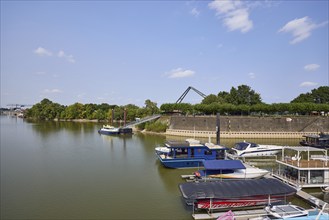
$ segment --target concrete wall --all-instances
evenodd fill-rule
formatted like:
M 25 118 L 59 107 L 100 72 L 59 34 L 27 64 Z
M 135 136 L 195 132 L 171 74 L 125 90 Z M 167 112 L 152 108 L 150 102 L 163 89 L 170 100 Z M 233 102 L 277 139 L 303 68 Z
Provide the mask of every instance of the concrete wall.
M 313 132 L 317 133 L 322 131 L 323 132 L 329 132 L 329 117 L 314 116 L 306 117 L 301 116 L 297 117 L 261 117 L 239 116 L 220 116 L 220 131 L 223 132 Z M 211 131 L 216 131 L 216 116 L 172 116 L 170 120 L 170 124 L 169 129 L 188 130 Z

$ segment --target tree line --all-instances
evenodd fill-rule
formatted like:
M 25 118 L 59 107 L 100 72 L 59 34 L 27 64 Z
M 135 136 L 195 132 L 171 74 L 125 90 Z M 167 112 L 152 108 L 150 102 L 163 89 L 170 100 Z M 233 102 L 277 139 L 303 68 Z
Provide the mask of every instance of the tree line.
M 157 103 L 150 100 L 145 100 L 145 106 L 141 107 L 131 104 L 122 106 L 114 105 L 110 105 L 106 103 L 98 104 L 85 104 L 77 103 L 67 106 L 62 105 L 53 102 L 48 99 L 44 99 L 27 110 L 25 114 L 26 117 L 44 120 L 60 119 L 64 120 L 79 119 L 119 121 L 124 119 L 124 113 L 126 110 L 126 121 L 132 121 L 138 118 L 142 118 L 153 114 L 164 113 L 173 113 L 178 112 L 183 114 L 204 115 L 216 114 L 218 112 L 225 115 L 272 115 L 281 114 L 308 115 L 316 112 L 320 114 L 324 112 L 326 115 L 329 111 L 329 86 L 323 86 L 313 90 L 305 94 L 301 94 L 289 103 L 277 103 L 269 104 L 263 103 L 260 94 L 256 92 L 246 85 L 241 85 L 236 88 L 232 87 L 229 92 L 220 91 L 217 95 L 211 94 L 204 98 L 201 103 L 196 104 L 182 103 L 168 103 L 162 104 L 158 109 Z
M 117 121 L 124 120 L 124 115 L 126 114 L 126 121 L 132 121 L 138 118 L 146 117 L 146 116 L 154 114 L 159 113 L 159 108 L 158 110 L 157 104 L 149 100 L 145 100 L 145 107 L 141 108 L 135 105 L 130 104 L 123 106 L 114 105 L 110 105 L 106 103 L 98 104 L 87 104 L 75 103 L 71 105 L 67 106 L 62 105 L 53 102 L 48 99 L 43 99 L 41 102 L 34 105 L 29 109 L 27 109 L 25 115 L 27 118 L 31 118 L 43 120 L 51 120 L 55 119 L 64 120 L 80 119 L 97 120 L 101 121 L 105 120 L 112 121 Z

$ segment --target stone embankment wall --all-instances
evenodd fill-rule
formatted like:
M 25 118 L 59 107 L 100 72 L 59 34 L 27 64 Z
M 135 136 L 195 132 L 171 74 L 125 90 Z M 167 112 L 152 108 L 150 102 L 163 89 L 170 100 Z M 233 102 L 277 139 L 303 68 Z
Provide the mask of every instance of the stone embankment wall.
M 239 116 L 220 116 L 220 127 L 221 137 L 226 138 L 300 138 L 306 134 L 313 134 L 321 132 L 329 133 L 329 117 L 316 116 L 280 117 L 261 117 Z M 174 135 L 192 137 L 216 137 L 216 116 L 171 116 L 169 124 L 169 129 L 165 132 L 169 135 Z

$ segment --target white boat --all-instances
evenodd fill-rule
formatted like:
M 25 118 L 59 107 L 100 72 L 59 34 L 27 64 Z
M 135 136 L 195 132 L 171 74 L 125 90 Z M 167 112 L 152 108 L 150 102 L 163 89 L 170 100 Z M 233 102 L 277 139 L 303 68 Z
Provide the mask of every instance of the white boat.
M 270 171 L 263 169 L 257 168 L 243 163 L 239 160 L 211 160 L 207 161 L 204 161 L 204 165 L 205 169 L 194 172 L 197 181 L 202 180 L 208 180 L 229 179 L 256 179 L 264 177 Z
M 298 206 L 290 204 L 286 205 L 278 205 L 271 207 L 267 206 L 265 209 L 269 215 L 279 219 L 287 219 L 299 217 L 304 216 L 308 216 L 308 211 Z
M 103 127 L 99 130 L 98 131 L 100 134 L 111 135 L 119 134 L 120 133 L 120 129 L 112 126 L 110 125 L 103 125 Z
M 240 142 L 235 144 L 233 148 L 230 150 L 230 154 L 234 157 L 248 157 L 267 156 L 272 156 L 280 152 L 283 148 L 283 146 L 273 145 L 261 145 L 249 142 L 243 141 L 245 142 Z

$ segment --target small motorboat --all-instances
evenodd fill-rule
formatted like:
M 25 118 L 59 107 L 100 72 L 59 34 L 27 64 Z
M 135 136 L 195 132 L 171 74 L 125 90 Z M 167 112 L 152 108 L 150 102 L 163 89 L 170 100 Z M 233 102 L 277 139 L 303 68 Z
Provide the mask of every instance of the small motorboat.
M 194 172 L 197 181 L 202 180 L 208 180 L 229 179 L 254 179 L 261 178 L 270 172 L 268 170 L 262 169 L 248 165 L 243 163 L 239 160 L 209 160 L 204 162 L 204 167 L 205 169 Z
M 98 133 L 108 135 L 113 135 L 120 134 L 120 129 L 112 126 L 110 125 L 103 125 L 103 126 L 99 131 L 98 129 Z
M 260 145 L 255 143 L 249 142 L 243 141 L 245 142 L 240 142 L 236 143 L 229 153 L 234 157 L 248 157 L 267 156 L 271 156 L 275 155 L 280 152 L 283 148 L 283 146 L 273 145 Z
M 286 205 L 278 205 L 270 207 L 270 206 L 265 207 L 265 209 L 270 217 L 271 216 L 272 216 L 279 219 L 287 219 L 299 217 L 304 216 L 308 216 L 308 211 L 298 206 L 290 204 Z

